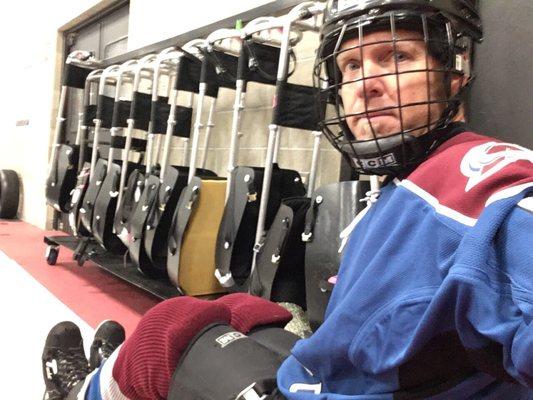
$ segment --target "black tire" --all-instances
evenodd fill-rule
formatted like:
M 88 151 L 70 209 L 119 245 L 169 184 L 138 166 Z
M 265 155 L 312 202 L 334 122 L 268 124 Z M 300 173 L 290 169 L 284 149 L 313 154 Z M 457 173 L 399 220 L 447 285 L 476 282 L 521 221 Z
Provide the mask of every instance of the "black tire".
M 16 218 L 19 202 L 19 188 L 20 182 L 17 173 L 12 170 L 0 170 L 0 218 L 7 219 L 12 219 Z
M 56 263 L 58 258 L 59 250 L 57 247 L 49 246 L 47 249 L 46 260 L 48 265 L 52 265 L 50 266 L 56 265 Z

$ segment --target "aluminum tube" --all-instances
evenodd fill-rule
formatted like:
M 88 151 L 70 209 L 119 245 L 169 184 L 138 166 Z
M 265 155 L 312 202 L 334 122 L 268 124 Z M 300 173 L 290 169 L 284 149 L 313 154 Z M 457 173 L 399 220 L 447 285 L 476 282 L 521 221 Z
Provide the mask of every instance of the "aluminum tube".
M 84 113 L 79 113 L 78 125 L 77 132 L 76 143 L 79 147 L 79 151 L 77 171 L 81 171 L 85 160 L 85 144 L 86 140 L 85 140 L 87 129 L 87 127 L 83 124 Z
M 123 161 L 121 170 L 119 188 L 118 192 L 117 205 L 120 205 L 122 202 L 123 191 L 126 183 L 128 165 L 129 163 L 129 153 L 131 149 L 132 137 L 134 123 L 134 119 L 127 119 L 127 129 L 125 145 L 124 152 L 125 156 Z
M 313 131 L 312 134 L 314 137 L 313 151 L 312 154 L 311 165 L 308 179 L 307 192 L 307 197 L 312 197 L 312 194 L 314 191 L 316 183 L 316 179 L 318 162 L 322 132 L 320 131 Z
M 90 181 L 92 180 L 97 159 L 97 156 L 99 144 L 99 138 L 102 121 L 102 120 L 98 119 L 94 119 L 95 126 L 93 138 L 93 145 L 91 158 L 90 177 Z
M 109 147 L 108 160 L 107 167 L 107 171 L 108 175 L 111 172 L 114 159 L 114 149 L 111 143 Z M 110 133 L 111 139 L 117 135 L 118 128 L 114 127 L 110 127 Z
M 188 183 L 192 180 L 196 173 L 196 169 L 197 155 L 200 133 L 203 127 L 201 120 L 203 109 L 203 104 L 207 87 L 206 83 L 203 82 L 199 84 L 199 92 L 197 102 L 196 112 L 194 126 L 193 131 L 191 151 L 189 166 Z
M 178 91 L 173 88 L 171 98 L 172 96 L 168 121 L 167 122 L 167 126 L 161 164 L 160 180 L 162 183 L 167 169 L 170 152 L 171 142 L 173 134 L 174 127 L 176 123 L 175 116 L 174 116 L 176 108 L 177 97 Z
M 281 131 L 282 133 L 281 127 L 279 127 L 278 132 L 276 136 L 274 148 L 273 159 L 272 163 L 277 163 L 278 161 L 279 152 L 281 139 Z
M 269 193 L 271 184 L 271 180 L 273 168 L 273 160 L 275 144 L 277 136 L 279 136 L 279 126 L 272 124 L 269 127 L 269 133 L 267 149 L 267 156 L 265 162 L 264 174 L 262 187 L 262 191 L 257 226 L 256 230 L 254 250 L 250 275 L 251 277 L 254 273 L 257 261 L 257 256 L 262 246 L 267 209 L 269 198 Z
M 150 128 L 147 137 L 146 159 L 146 167 L 145 169 L 146 175 L 151 174 L 152 170 L 153 157 L 154 143 L 154 139 L 155 135 L 151 132 Z
M 244 82 L 243 80 L 236 80 L 236 86 L 235 99 L 233 109 L 232 122 L 231 135 L 227 173 L 226 202 L 228 198 L 231 186 L 233 172 L 236 167 L 236 162 L 238 155 L 239 140 L 240 132 L 239 132 L 241 123 L 242 111 L 244 108 L 245 101 Z
M 210 108 L 209 110 L 208 121 L 206 125 L 206 129 L 204 143 L 203 153 L 202 157 L 201 168 L 205 169 L 207 160 L 207 152 L 208 152 L 211 135 L 211 131 L 214 126 L 214 114 L 216 107 L 217 99 L 213 98 L 211 102 Z

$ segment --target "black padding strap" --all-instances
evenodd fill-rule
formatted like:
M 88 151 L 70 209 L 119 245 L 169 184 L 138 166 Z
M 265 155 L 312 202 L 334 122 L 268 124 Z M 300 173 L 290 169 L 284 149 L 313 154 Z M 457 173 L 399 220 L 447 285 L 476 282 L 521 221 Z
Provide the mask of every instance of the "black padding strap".
M 134 120 L 134 128 L 143 130 L 147 132 L 151 114 L 151 95 L 146 93 L 135 91 L 132 96 L 132 102 L 131 111 L 129 117 Z
M 319 110 L 316 103 L 316 97 L 318 94 L 318 90 L 312 87 L 288 83 L 289 82 L 278 81 L 276 88 L 276 95 L 277 100 L 273 112 L 273 121 L 274 125 L 314 131 L 320 130 L 320 121 Z
M 85 87 L 86 78 L 92 70 L 75 65 L 71 64 L 66 64 L 66 65 L 63 77 L 63 85 L 65 86 L 82 89 Z
M 89 127 L 94 126 L 94 120 L 96 117 L 97 106 L 95 105 L 86 105 L 84 111 L 84 116 L 83 125 Z
M 174 88 L 177 90 L 181 90 L 194 93 L 198 93 L 199 89 L 200 76 L 201 72 L 201 64 L 200 60 L 188 55 L 184 55 L 180 60 L 178 64 L 177 72 L 177 76 Z
M 152 132 L 158 134 L 166 134 L 167 124 L 171 108 L 168 102 L 168 98 L 164 97 L 159 97 L 157 101 L 152 102 L 151 112 Z M 175 136 L 190 138 L 192 122 L 192 107 L 176 106 L 176 123 L 174 127 L 173 134 Z
M 111 124 L 112 127 L 127 127 L 127 120 L 129 116 L 131 108 L 132 102 L 127 100 L 120 100 L 114 102 L 113 112 L 113 116 Z
M 161 134 L 166 132 L 166 125 L 168 118 L 170 107 L 168 103 L 168 97 L 158 96 L 157 101 L 152 101 L 151 106 L 150 116 L 150 120 L 152 124 L 152 132 Z
M 114 105 L 114 99 L 108 96 L 103 95 L 99 95 L 98 100 L 96 114 L 96 119 L 102 120 L 101 126 L 104 128 L 111 128 L 112 124 Z
M 126 137 L 122 136 L 111 136 L 110 145 L 112 148 L 119 149 L 125 149 Z M 144 151 L 146 148 L 146 140 L 142 139 L 132 138 L 131 149 L 137 151 Z
M 276 81 L 280 52 L 280 48 L 249 41 L 245 41 L 241 49 L 238 62 L 237 78 L 247 82 L 256 82 L 266 84 L 275 85 Z
M 216 83 L 217 86 L 233 89 L 235 89 L 235 85 L 238 74 L 238 58 L 235 56 L 214 50 L 208 52 L 204 52 L 204 60 L 212 66 L 211 75 L 207 75 L 208 82 Z
M 176 126 L 175 124 L 173 135 L 187 138 L 190 137 L 192 122 L 192 108 L 188 107 L 178 106 L 176 108 Z
M 215 98 L 218 96 L 219 84 L 217 80 L 217 75 L 215 66 L 206 56 L 202 61 L 201 74 L 200 78 L 200 82 L 206 84 L 206 95 Z

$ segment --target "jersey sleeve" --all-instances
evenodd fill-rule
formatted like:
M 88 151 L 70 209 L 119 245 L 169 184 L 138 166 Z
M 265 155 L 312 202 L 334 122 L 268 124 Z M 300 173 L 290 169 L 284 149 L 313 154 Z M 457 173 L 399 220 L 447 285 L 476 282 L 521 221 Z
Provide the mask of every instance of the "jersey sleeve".
M 449 282 L 456 293 L 455 316 L 456 328 L 472 362 L 479 370 L 502 380 L 516 382 L 533 389 L 533 197 L 533 187 L 530 187 L 512 198 L 504 199 L 494 203 L 481 216 L 476 226 L 465 240 Z
M 516 206 L 502 225 L 495 243 L 495 250 L 498 264 L 501 271 L 509 280 L 510 294 L 514 304 L 517 317 L 522 319 L 515 332 L 512 341 L 505 350 L 505 368 L 519 380 L 533 388 L 533 197 L 528 197 Z

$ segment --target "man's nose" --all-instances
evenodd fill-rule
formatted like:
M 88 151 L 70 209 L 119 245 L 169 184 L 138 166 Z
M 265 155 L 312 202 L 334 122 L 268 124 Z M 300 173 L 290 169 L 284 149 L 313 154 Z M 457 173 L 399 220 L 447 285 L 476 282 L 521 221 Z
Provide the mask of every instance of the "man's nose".
M 378 64 L 372 60 L 364 61 L 361 66 L 362 69 L 361 80 L 357 85 L 356 93 L 358 97 L 369 99 L 382 96 L 385 92 L 385 88 L 387 75 L 387 71 Z

